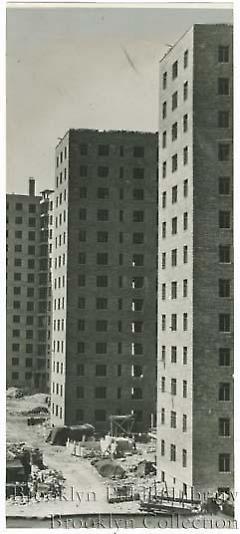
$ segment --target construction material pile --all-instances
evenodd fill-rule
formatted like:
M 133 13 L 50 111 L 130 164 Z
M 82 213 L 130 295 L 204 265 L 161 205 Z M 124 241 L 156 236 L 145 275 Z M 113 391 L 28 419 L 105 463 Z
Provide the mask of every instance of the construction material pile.
M 125 476 L 125 471 L 123 467 L 119 464 L 116 462 L 109 459 L 104 459 L 100 460 L 97 460 L 94 464 L 95 467 L 99 473 L 102 477 L 111 478 L 124 478 Z

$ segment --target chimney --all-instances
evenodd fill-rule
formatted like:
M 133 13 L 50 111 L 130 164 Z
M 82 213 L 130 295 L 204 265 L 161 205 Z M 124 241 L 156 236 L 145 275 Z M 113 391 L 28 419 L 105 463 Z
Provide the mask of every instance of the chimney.
M 35 179 L 31 177 L 29 179 L 29 196 L 35 196 Z

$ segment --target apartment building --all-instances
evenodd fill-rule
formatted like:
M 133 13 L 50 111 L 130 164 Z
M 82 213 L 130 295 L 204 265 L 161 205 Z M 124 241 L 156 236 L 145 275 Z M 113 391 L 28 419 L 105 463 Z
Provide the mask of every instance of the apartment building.
M 232 26 L 226 24 L 206 25 L 197 24 L 192 27 L 160 61 L 160 73 L 159 186 L 159 208 L 158 343 L 157 460 L 159 478 L 170 486 L 189 494 L 191 486 L 198 491 L 223 489 L 228 490 L 233 488 L 233 261 L 233 237 L 232 114 L 233 84 L 232 45 Z
M 7 276 L 7 299 L 6 322 L 7 353 L 6 358 L 7 386 L 26 387 L 33 391 L 48 391 L 51 346 L 50 342 L 51 328 L 51 304 L 49 262 L 49 245 L 51 216 L 50 191 L 45 191 L 40 195 L 35 195 L 35 179 L 29 179 L 29 195 L 7 194 L 6 205 L 6 210 Z
M 78 130 L 70 129 L 56 148 L 56 176 L 54 202 L 54 224 L 52 278 L 53 286 L 53 306 L 51 403 L 52 423 L 56 425 L 90 423 L 101 433 L 109 429 L 109 415 L 133 414 L 135 418 L 135 431 L 146 429 L 154 422 L 156 397 L 156 281 L 157 223 L 157 134 L 152 133 L 119 131 Z

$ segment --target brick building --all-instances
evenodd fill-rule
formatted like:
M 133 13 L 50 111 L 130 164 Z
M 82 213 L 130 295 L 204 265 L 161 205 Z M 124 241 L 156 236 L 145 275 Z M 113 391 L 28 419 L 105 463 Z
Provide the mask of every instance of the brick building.
M 135 430 L 148 429 L 155 415 L 156 369 L 156 262 L 157 240 L 157 134 L 121 131 L 74 130 L 70 129 L 56 148 L 56 177 L 54 203 L 53 281 L 53 320 L 52 343 L 53 353 L 51 395 L 52 424 L 75 424 L 85 422 L 91 423 L 100 431 L 109 430 L 109 415 L 134 413 L 136 421 Z
M 192 27 L 160 61 L 159 196 L 159 247 L 158 310 L 158 444 L 157 449 L 159 477 L 172 487 L 188 492 L 192 485 L 198 490 L 215 490 L 219 488 L 233 488 L 233 285 L 232 160 L 232 27 L 226 24 L 198 25 Z
M 6 361 L 7 379 L 7 386 L 27 387 L 35 391 L 47 391 L 48 387 L 50 362 L 51 306 L 49 262 L 50 250 L 49 246 L 51 217 L 50 212 L 51 207 L 50 196 L 51 191 L 45 191 L 40 195 L 35 195 L 35 180 L 29 179 L 29 195 L 7 194 L 6 205 L 7 217 L 6 221 L 7 265 L 7 298 L 6 321 L 7 355 Z

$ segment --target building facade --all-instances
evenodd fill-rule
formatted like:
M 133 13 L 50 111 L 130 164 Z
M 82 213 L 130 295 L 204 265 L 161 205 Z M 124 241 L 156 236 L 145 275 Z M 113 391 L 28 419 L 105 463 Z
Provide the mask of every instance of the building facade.
M 233 204 L 232 153 L 232 99 L 233 95 L 232 70 L 232 26 L 221 24 L 217 25 L 196 25 L 182 37 L 160 62 L 160 118 L 159 141 L 159 216 L 158 333 L 158 385 L 157 418 L 158 438 L 157 452 L 158 474 L 168 485 L 189 494 L 190 488 L 202 491 L 233 488 L 233 264 L 233 231 L 232 214 Z
M 136 431 L 147 428 L 154 422 L 156 395 L 156 284 L 157 218 L 157 134 L 120 131 L 68 130 L 56 150 L 56 176 L 54 204 L 53 279 L 53 305 L 51 407 L 53 424 L 76 424 L 85 422 L 92 423 L 99 432 L 109 430 L 109 415 L 134 413 Z
M 47 391 L 49 382 L 50 352 L 51 312 L 49 270 L 49 234 L 50 216 L 45 214 L 50 210 L 49 192 L 44 192 L 40 195 L 35 195 L 35 180 L 29 179 L 29 195 L 7 194 L 6 206 L 7 258 L 7 307 L 6 311 L 7 349 L 6 367 L 7 371 L 7 386 L 26 387 L 33 391 Z

